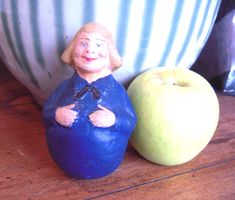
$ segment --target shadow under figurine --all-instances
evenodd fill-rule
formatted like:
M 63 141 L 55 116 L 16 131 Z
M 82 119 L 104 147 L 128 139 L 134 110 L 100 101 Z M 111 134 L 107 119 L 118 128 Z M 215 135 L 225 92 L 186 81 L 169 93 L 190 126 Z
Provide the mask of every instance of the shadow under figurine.
M 124 87 L 117 82 L 112 76 L 112 72 L 121 66 L 122 62 L 109 31 L 98 23 L 88 23 L 80 29 L 62 55 L 62 60 L 73 67 L 75 71 L 72 77 L 62 82 L 45 103 L 43 110 L 43 119 L 46 130 L 46 137 L 49 150 L 52 157 L 57 164 L 68 176 L 80 179 L 92 179 L 102 177 L 107 175 L 114 171 L 120 164 L 123 159 L 125 153 L 129 138 L 136 124 L 136 116 L 132 105 Z

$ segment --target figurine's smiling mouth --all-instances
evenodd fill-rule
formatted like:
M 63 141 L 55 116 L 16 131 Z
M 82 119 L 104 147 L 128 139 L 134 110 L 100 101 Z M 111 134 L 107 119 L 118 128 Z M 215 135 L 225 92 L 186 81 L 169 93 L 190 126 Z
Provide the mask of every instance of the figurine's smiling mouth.
M 84 56 L 81 57 L 87 61 L 87 62 L 91 62 L 95 60 L 97 60 L 97 58 L 93 58 Z

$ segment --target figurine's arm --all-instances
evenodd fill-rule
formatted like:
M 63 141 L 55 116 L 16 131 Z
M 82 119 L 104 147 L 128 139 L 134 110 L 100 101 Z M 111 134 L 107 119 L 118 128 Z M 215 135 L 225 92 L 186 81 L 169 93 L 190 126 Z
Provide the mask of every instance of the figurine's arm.
M 129 99 L 126 98 L 119 107 L 115 108 L 113 111 L 116 117 L 115 125 L 114 127 L 117 131 L 128 135 L 131 134 L 135 127 L 137 119 L 136 116 L 135 112 L 131 103 L 129 100 Z
M 56 110 L 59 106 L 59 101 L 61 97 L 62 93 L 63 94 L 67 87 L 68 81 L 63 81 L 65 82 L 62 82 L 54 92 L 53 92 L 45 103 L 43 107 L 42 118 L 43 116 L 43 121 L 46 127 L 48 127 L 56 123 L 55 114 Z
M 126 135 L 130 135 L 134 129 L 137 121 L 137 119 L 134 108 L 133 107 L 128 95 L 125 89 L 120 85 L 117 86 L 117 91 L 115 91 L 119 93 L 119 98 L 117 98 L 117 102 L 115 106 L 114 106 L 112 110 L 114 113 L 116 117 L 115 125 L 113 128 L 119 132 L 124 134 Z
M 119 86 L 115 92 L 115 93 L 120 94 L 118 98 L 116 96 L 111 99 L 116 99 L 112 102 L 111 106 L 110 104 L 106 104 L 98 105 L 99 110 L 98 110 L 94 112 L 89 116 L 90 120 L 94 126 L 105 128 L 111 127 L 118 132 L 129 134 L 132 132 L 135 126 L 136 122 L 136 117 L 134 109 L 124 88 L 119 88 Z

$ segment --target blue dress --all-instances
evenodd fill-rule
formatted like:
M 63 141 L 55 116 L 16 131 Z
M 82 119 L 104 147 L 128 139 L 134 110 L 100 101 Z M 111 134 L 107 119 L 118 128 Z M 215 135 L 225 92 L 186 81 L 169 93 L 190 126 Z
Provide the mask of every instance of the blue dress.
M 88 179 L 98 178 L 109 174 L 115 170 L 120 164 L 123 159 L 125 153 L 129 138 L 134 129 L 136 122 L 136 116 L 133 108 L 125 89 L 110 75 L 95 81 L 90 84 L 76 73 L 69 79 L 62 82 L 49 98 L 45 104 L 43 110 L 43 119 L 46 130 L 46 137 L 47 143 L 51 156 L 60 168 L 70 177 Z M 98 104 L 102 105 L 114 113 L 116 118 L 115 124 L 113 126 L 106 128 L 95 127 L 89 120 L 89 115 L 100 108 L 97 107 Z M 69 104 L 75 103 L 75 108 L 73 109 L 79 113 L 77 118 L 71 127 L 65 127 L 56 122 L 55 117 L 55 112 L 58 107 L 69 105 Z

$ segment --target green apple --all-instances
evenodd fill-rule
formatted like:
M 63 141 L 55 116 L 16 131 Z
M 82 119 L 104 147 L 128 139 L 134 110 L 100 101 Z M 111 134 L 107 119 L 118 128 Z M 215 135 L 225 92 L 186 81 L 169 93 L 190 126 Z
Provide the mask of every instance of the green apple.
M 170 166 L 182 164 L 188 162 L 200 153 L 204 149 L 211 139 L 217 127 L 219 116 L 219 105 L 217 96 L 208 81 L 198 74 L 188 69 L 176 68 L 156 68 L 143 73 L 133 80 L 128 89 L 128 93 L 136 111 L 138 122 L 130 141 L 139 154 L 146 159 L 158 164 Z

